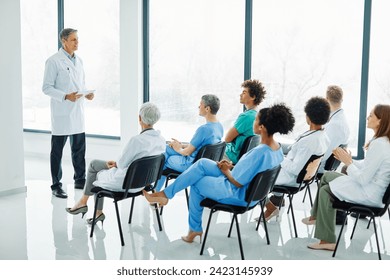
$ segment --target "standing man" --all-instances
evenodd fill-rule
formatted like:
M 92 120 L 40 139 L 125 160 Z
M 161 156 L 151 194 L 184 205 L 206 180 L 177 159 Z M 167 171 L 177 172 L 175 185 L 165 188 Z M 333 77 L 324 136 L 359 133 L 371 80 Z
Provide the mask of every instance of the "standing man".
M 78 39 L 77 30 L 69 28 L 61 30 L 59 36 L 62 46 L 57 53 L 47 59 L 45 66 L 44 80 L 42 89 L 44 93 L 51 98 L 51 117 L 52 131 L 50 161 L 52 181 L 51 189 L 54 196 L 61 198 L 67 198 L 67 194 L 62 188 L 61 177 L 62 179 L 62 169 L 61 164 L 63 149 L 69 135 L 70 140 L 72 161 L 74 169 L 74 188 L 83 190 L 85 182 L 85 152 L 86 148 L 85 139 L 84 108 L 84 101 L 83 94 L 79 94 L 80 91 L 86 92 L 83 64 L 82 61 L 75 53 L 78 48 Z M 85 99 L 92 100 L 94 97 L 93 91 L 85 95 Z

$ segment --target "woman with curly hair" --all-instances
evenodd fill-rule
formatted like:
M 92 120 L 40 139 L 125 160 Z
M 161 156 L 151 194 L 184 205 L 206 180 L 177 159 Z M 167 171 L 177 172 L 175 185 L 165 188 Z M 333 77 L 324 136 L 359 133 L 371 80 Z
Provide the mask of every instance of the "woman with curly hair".
M 241 87 L 243 89 L 240 95 L 240 103 L 245 106 L 245 111 L 239 115 L 235 122 L 233 127 L 228 130 L 225 137 L 225 142 L 227 143 L 224 158 L 228 160 L 232 161 L 233 164 L 236 164 L 243 144 L 246 138 L 250 136 L 254 135 L 253 126 L 253 122 L 255 119 L 257 112 L 257 107 L 264 99 L 266 92 L 261 82 L 257 80 L 247 80 L 242 83 Z
M 323 125 L 327 123 L 330 115 L 330 107 L 329 103 L 325 98 L 319 97 L 312 97 L 307 102 L 304 108 L 306 115 L 306 121 L 309 127 L 309 130 L 300 135 L 292 145 L 290 150 L 281 164 L 281 169 L 277 179 L 275 185 L 298 186 L 296 182 L 298 174 L 312 155 L 323 155 L 326 151 L 330 142 L 326 134 L 323 129 Z M 274 216 L 279 217 L 279 209 L 278 207 L 281 202 L 283 206 L 282 194 L 278 193 L 273 193 L 266 205 L 265 218 L 268 222 Z
M 333 152 L 336 158 L 342 162 L 347 168 L 348 175 L 336 172 L 325 172 L 324 176 L 322 177 L 315 201 L 311 211 L 311 216 L 303 219 L 302 222 L 308 225 L 316 225 L 314 237 L 320 240 L 318 243 L 309 244 L 308 248 L 313 249 L 334 251 L 336 239 L 335 230 L 336 209 L 332 208 L 331 199 L 336 196 L 339 200 L 376 207 L 384 207 L 382 199 L 390 180 L 390 106 L 382 104 L 376 105 L 367 118 L 367 128 L 374 130 L 374 137 L 365 147 L 367 150 L 364 160 L 353 160 L 351 154 L 343 148 L 336 148 Z
M 241 206 L 246 206 L 245 194 L 250 182 L 258 173 L 278 166 L 283 161 L 283 153 L 280 144 L 274 140 L 273 135 L 276 133 L 286 134 L 292 131 L 295 121 L 291 110 L 283 104 L 277 104 L 259 111 L 253 124 L 253 129 L 255 133 L 261 135 L 261 144 L 248 152 L 243 156 L 234 167 L 230 161 L 224 160 L 217 162 L 207 159 L 200 159 L 176 179 L 174 183 L 167 187 L 164 191 L 151 194 L 144 192 L 146 199 L 151 203 L 157 203 L 161 206 L 167 204 L 169 200 L 173 198 L 176 193 L 191 185 L 189 203 L 189 231 L 187 236 L 183 236 L 182 239 L 187 242 L 192 242 L 196 236 L 202 236 L 202 219 L 203 207 L 199 205 L 204 198 L 209 198 L 219 202 Z

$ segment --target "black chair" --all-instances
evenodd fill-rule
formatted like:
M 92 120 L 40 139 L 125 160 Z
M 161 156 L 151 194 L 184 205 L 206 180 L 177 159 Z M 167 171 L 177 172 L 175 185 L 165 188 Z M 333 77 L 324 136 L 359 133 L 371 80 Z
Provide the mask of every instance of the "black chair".
M 356 213 L 357 217 L 354 224 L 353 230 L 351 234 L 350 239 L 352 239 L 355 231 L 358 220 L 360 215 L 365 215 L 371 219 L 367 227 L 367 230 L 370 225 L 371 220 L 373 221 L 374 229 L 376 240 L 379 260 L 381 260 L 381 254 L 379 246 L 377 231 L 375 220 L 375 217 L 380 217 L 384 215 L 388 211 L 390 203 L 390 183 L 386 190 L 384 195 L 382 201 L 385 205 L 381 208 L 352 203 L 348 202 L 342 201 L 334 197 L 334 200 L 332 206 L 336 209 L 345 212 L 346 214 L 337 240 L 335 249 L 333 253 L 332 257 L 335 257 L 336 253 L 341 237 L 344 227 L 345 222 L 349 214 Z
M 201 148 L 198 152 L 193 162 L 194 163 L 201 158 L 207 158 L 216 161 L 220 161 L 223 157 L 225 150 L 226 146 L 226 142 L 218 142 L 218 143 L 206 145 Z M 168 185 L 169 180 L 174 179 L 176 179 L 181 173 L 181 172 L 168 168 L 164 170 L 163 169 L 162 175 L 166 176 L 165 187 L 164 185 L 165 189 Z M 187 188 L 186 187 L 185 191 L 187 203 L 187 208 L 188 206 L 188 197 L 189 197 Z M 161 208 L 161 214 L 163 208 Z
M 280 185 L 275 185 L 272 192 L 278 192 L 283 194 L 281 202 L 286 194 L 289 199 L 289 207 L 287 213 L 288 214 L 291 209 L 291 214 L 294 226 L 295 236 L 298 237 L 296 226 L 294 213 L 293 208 L 293 199 L 294 195 L 303 190 L 308 189 L 311 205 L 313 204 L 311 199 L 310 186 L 314 181 L 320 165 L 323 155 L 312 155 L 303 167 L 297 177 L 296 182 L 299 185 L 296 187 Z M 279 209 L 283 206 L 280 202 Z
M 135 197 L 142 195 L 142 190 L 135 192 L 130 192 L 129 190 L 145 187 L 145 190 L 149 191 L 154 190 L 157 181 L 161 176 L 165 158 L 163 154 L 160 155 L 144 157 L 136 160 L 131 163 L 127 171 L 122 187 L 123 191 L 113 191 L 99 187 L 92 188 L 92 192 L 96 193 L 96 198 L 90 237 L 94 236 L 93 235 L 96 217 L 97 203 L 101 198 L 106 197 L 113 199 L 115 206 L 117 219 L 121 242 L 121 245 L 124 246 L 124 242 L 119 212 L 117 202 L 128 198 L 132 198 L 129 219 L 128 223 L 131 223 L 134 205 Z M 155 206 L 156 214 L 160 232 L 162 228 L 157 206 Z
M 333 152 L 328 158 L 325 163 L 324 168 L 325 171 L 336 171 L 339 166 L 342 163 L 334 157 Z M 316 184 L 319 185 L 319 183 L 324 173 L 317 173 L 315 180 Z M 347 148 L 347 144 L 342 144 L 338 146 L 342 148 Z M 306 201 L 305 200 L 306 195 L 308 191 L 306 188 L 305 193 L 302 202 Z M 312 199 L 310 196 L 310 201 L 312 201 Z
M 260 135 L 254 135 L 250 136 L 245 139 L 239 154 L 238 159 L 239 159 L 247 152 L 259 145 L 260 141 Z
M 206 230 L 203 243 L 201 248 L 200 255 L 202 255 L 204 250 L 213 213 L 221 211 L 232 213 L 233 215 L 228 235 L 230 237 L 234 221 L 236 222 L 236 226 L 241 256 L 242 260 L 244 260 L 244 256 L 241 239 L 237 215 L 245 213 L 260 204 L 261 212 L 256 229 L 257 231 L 261 217 L 264 222 L 264 228 L 266 235 L 268 245 L 270 244 L 267 227 L 267 224 L 264 218 L 264 213 L 263 211 L 265 200 L 274 185 L 275 182 L 280 170 L 280 164 L 278 166 L 268 170 L 259 173 L 253 178 L 248 187 L 245 199 L 247 203 L 247 206 L 239 206 L 220 203 L 216 201 L 207 198 L 201 201 L 200 205 L 211 209 Z M 258 201 L 253 205 L 250 204 L 255 201 Z

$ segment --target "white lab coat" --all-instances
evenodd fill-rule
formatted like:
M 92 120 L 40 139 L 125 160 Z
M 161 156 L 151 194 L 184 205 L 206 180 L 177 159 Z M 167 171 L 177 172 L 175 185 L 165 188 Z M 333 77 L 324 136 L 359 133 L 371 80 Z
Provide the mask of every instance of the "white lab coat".
M 93 184 L 93 185 L 112 190 L 117 191 L 123 191 L 122 187 L 123 183 L 127 170 L 131 163 L 135 160 L 143 157 L 161 154 L 165 152 L 166 147 L 166 143 L 165 139 L 161 136 L 160 131 L 152 130 L 147 130 L 142 133 L 131 138 L 123 151 L 121 156 L 117 161 L 117 168 L 113 168 L 105 170 L 100 171 L 97 175 L 97 180 Z M 136 189 L 131 191 L 137 191 Z
M 276 185 L 298 186 L 296 182 L 297 177 L 302 168 L 312 155 L 321 155 L 325 153 L 328 147 L 330 141 L 324 131 L 322 130 L 315 131 L 311 130 L 304 133 L 300 136 L 298 141 L 293 144 L 292 145 L 290 150 L 281 164 L 281 169 L 276 181 Z
M 382 199 L 390 180 L 390 143 L 388 137 L 379 137 L 379 138 L 372 140 L 369 146 L 364 160 L 358 161 L 353 160 L 353 163 L 348 166 L 347 170 L 348 176 L 342 176 L 337 178 L 330 182 L 330 188 L 332 192 L 338 199 L 350 202 L 362 204 L 370 206 L 383 207 Z
M 47 95 L 51 97 L 51 113 L 52 135 L 71 135 L 85 132 L 84 109 L 84 98 L 80 98 L 75 102 L 65 100 L 65 95 L 74 92 L 86 90 L 85 85 L 85 79 L 82 60 L 77 55 L 76 58 L 75 64 L 66 56 L 65 52 L 62 48 L 55 54 L 46 60 L 45 69 L 42 91 Z
M 323 158 L 319 169 L 319 173 L 324 173 L 324 167 L 326 161 L 332 153 L 335 148 L 342 144 L 348 144 L 350 132 L 348 123 L 343 108 L 332 113 L 327 124 L 324 125 L 324 130 L 328 137 L 330 142 L 328 149 L 325 153 Z

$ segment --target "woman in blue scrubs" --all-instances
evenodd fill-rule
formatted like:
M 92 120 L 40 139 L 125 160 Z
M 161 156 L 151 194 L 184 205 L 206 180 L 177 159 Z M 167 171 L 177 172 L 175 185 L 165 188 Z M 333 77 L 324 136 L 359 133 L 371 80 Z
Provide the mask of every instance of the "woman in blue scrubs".
M 238 162 L 234 167 L 231 162 L 224 160 L 217 162 L 207 159 L 200 159 L 188 169 L 181 174 L 172 184 L 163 191 L 150 194 L 145 191 L 143 192 L 147 200 L 151 203 L 157 203 L 161 206 L 166 205 L 173 196 L 178 192 L 191 185 L 189 204 L 189 231 L 187 236 L 183 236 L 182 239 L 187 242 L 192 242 L 196 236 L 202 236 L 203 231 L 202 226 L 202 219 L 203 207 L 199 205 L 204 198 L 209 198 L 219 202 L 224 203 L 242 206 L 246 206 L 245 193 L 251 181 L 257 173 L 270 169 L 280 164 L 283 159 L 283 153 L 280 144 L 274 140 L 273 135 L 278 132 L 282 134 L 286 134 L 292 131 L 295 121 L 291 110 L 283 104 L 278 104 L 271 107 L 262 109 L 259 111 L 253 124 L 253 129 L 255 133 L 261 135 L 261 140 L 260 145 L 246 153 Z

